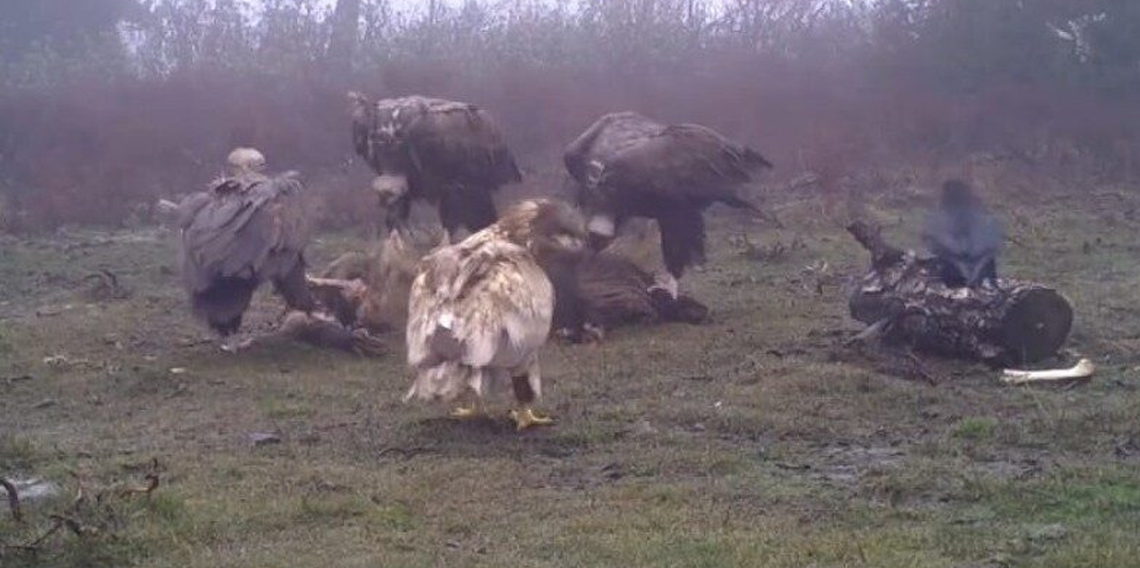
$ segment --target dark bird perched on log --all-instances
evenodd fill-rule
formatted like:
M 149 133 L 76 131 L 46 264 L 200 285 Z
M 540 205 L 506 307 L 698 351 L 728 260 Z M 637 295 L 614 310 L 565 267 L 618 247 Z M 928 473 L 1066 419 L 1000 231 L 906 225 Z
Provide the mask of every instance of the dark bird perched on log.
M 735 208 L 759 211 L 738 193 L 741 186 L 752 181 L 759 171 L 773 166 L 755 150 L 728 140 L 708 127 L 692 124 L 665 125 L 633 112 L 620 112 L 603 116 L 567 147 L 564 156 L 566 168 L 578 185 L 578 202 L 585 212 L 593 246 L 600 249 L 613 239 L 618 229 L 630 217 L 654 218 L 660 227 L 662 251 L 668 273 L 661 286 L 677 297 L 677 281 L 687 267 L 703 261 L 705 252 L 705 231 L 702 212 L 717 201 Z
M 996 259 L 1004 240 L 1004 231 L 998 220 L 986 210 L 980 199 L 975 195 L 969 185 L 960 180 L 949 180 L 943 185 L 940 202 L 928 217 L 922 237 L 929 250 L 939 260 L 941 279 L 949 287 L 977 287 L 987 280 L 997 280 Z
M 421 200 L 438 207 L 441 222 L 453 241 L 460 227 L 474 233 L 495 222 L 497 217 L 492 195 L 503 184 L 521 181 L 521 174 L 499 128 L 488 112 L 472 104 L 415 96 L 379 100 L 374 102 L 357 93 L 349 93 L 352 110 L 352 134 L 355 150 L 372 168 L 378 176 L 373 183 L 373 188 L 380 196 L 382 205 L 386 207 L 389 228 L 407 226 L 412 201 Z
M 306 283 L 304 249 L 308 239 L 308 228 L 301 198 L 303 186 L 295 171 L 269 177 L 262 173 L 266 161 L 259 151 L 240 147 L 229 155 L 230 175 L 214 182 L 209 189 L 186 197 L 177 207 L 178 221 L 181 232 L 181 258 L 183 283 L 190 298 L 193 313 L 224 338 L 223 349 L 233 351 L 246 345 L 233 340 L 254 292 L 264 282 L 271 282 L 291 309 L 310 312 L 316 307 Z

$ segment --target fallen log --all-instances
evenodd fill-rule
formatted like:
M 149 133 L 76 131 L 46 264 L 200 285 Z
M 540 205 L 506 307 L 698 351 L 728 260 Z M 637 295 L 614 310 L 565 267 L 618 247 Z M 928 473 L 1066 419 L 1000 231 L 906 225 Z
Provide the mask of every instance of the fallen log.
M 1071 328 L 1073 313 L 1069 302 L 1054 289 L 1037 283 L 1002 278 L 975 288 L 951 288 L 942 283 L 935 260 L 906 252 L 885 242 L 879 228 L 858 221 L 848 226 L 848 232 L 872 254 L 872 266 L 849 297 L 849 308 L 853 319 L 878 328 L 876 334 L 889 342 L 907 344 L 918 350 L 946 356 L 976 360 L 995 366 L 1032 363 L 1054 355 L 1064 342 Z

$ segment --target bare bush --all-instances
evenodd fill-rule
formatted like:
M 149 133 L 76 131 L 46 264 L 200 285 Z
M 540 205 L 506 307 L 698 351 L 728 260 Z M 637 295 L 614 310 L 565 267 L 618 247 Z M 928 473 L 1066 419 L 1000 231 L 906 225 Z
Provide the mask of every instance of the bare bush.
M 838 0 L 468 0 L 460 4 L 430 1 L 417 11 L 387 0 L 340 0 L 335 10 L 316 0 L 268 0 L 257 14 L 232 0 L 170 0 L 137 4 L 130 0 L 92 2 L 92 13 L 74 14 L 48 27 L 34 0 L 14 0 L 0 10 L 0 21 L 32 27 L 0 46 L 0 182 L 7 230 L 44 229 L 68 223 L 121 224 L 160 196 L 180 194 L 213 177 L 227 149 L 239 144 L 260 147 L 278 167 L 304 170 L 321 199 L 329 225 L 342 226 L 366 220 L 359 189 L 366 183 L 366 168 L 352 165 L 342 93 L 350 87 L 382 95 L 421 93 L 475 102 L 492 110 L 501 120 L 527 171 L 549 169 L 561 145 L 603 112 L 632 108 L 668 121 L 699 121 L 765 150 L 785 177 L 813 171 L 824 190 L 840 196 L 840 181 L 867 165 L 887 161 L 942 160 L 984 152 L 1063 172 L 1133 176 L 1140 114 L 1131 103 L 1140 92 L 1140 42 L 1131 31 L 1140 25 L 1140 10 L 1122 2 L 927 0 L 842 1 Z

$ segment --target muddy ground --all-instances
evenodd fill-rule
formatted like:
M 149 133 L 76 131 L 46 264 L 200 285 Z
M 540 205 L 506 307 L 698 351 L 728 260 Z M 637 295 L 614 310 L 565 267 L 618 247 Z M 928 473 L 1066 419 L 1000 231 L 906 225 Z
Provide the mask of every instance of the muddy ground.
M 1056 285 L 1075 305 L 1076 323 L 1061 364 L 1086 355 L 1100 365 L 1091 383 L 1067 389 L 1009 388 L 986 366 L 841 345 L 859 327 L 847 318 L 843 287 L 866 266 L 867 256 L 840 228 L 847 209 L 805 191 L 772 200 L 788 228 L 779 230 L 721 213 L 712 224 L 709 263 L 683 284 L 714 309 L 711 324 L 618 330 L 599 347 L 552 344 L 544 352 L 546 408 L 558 421 L 554 427 L 517 434 L 504 418 L 463 424 L 444 419 L 445 409 L 401 404 L 408 381 L 399 337 L 390 337 L 390 355 L 374 360 L 277 340 L 235 356 L 218 353 L 205 330 L 190 319 L 177 279 L 173 235 L 157 229 L 123 232 L 67 231 L 45 237 L 0 239 L 0 475 L 44 478 L 60 488 L 58 496 L 25 503 L 22 525 L 0 508 L 0 564 L 7 566 L 516 566 L 539 567 L 598 566 L 1134 567 L 1140 564 L 1140 229 L 1140 187 L 1091 182 L 1044 194 L 1031 187 L 986 187 L 987 196 L 1002 210 L 1012 233 L 1001 272 Z M 891 240 L 913 247 L 925 189 L 862 195 L 857 211 L 884 224 Z M 359 234 L 321 235 L 311 254 L 318 266 L 343 251 L 367 246 Z M 257 296 L 249 328 L 270 329 L 283 306 L 268 293 Z M 80 536 L 67 525 L 32 548 L 23 548 L 56 524 L 50 514 L 78 517 Z M 148 495 L 127 492 L 154 468 L 161 483 Z M 85 503 L 72 504 L 78 486 L 85 490 Z

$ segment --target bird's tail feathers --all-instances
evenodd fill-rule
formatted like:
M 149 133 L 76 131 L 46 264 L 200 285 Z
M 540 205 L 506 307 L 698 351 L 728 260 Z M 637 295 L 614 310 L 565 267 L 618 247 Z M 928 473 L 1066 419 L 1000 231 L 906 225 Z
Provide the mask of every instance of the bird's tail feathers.
M 758 152 L 750 148 L 745 148 L 744 157 L 749 166 L 756 168 L 774 169 L 774 165 L 762 155 Z
M 420 368 L 413 384 L 402 400 L 406 403 L 414 399 L 429 401 L 436 400 L 447 401 L 456 400 L 466 393 L 471 391 L 481 396 L 483 388 L 480 371 L 469 366 L 453 361 L 446 361 L 437 364 Z
M 464 346 L 455 333 L 455 321 L 453 313 L 448 312 L 443 314 L 437 319 L 436 326 L 427 339 L 430 351 L 438 358 L 444 360 L 461 360 L 464 354 Z

